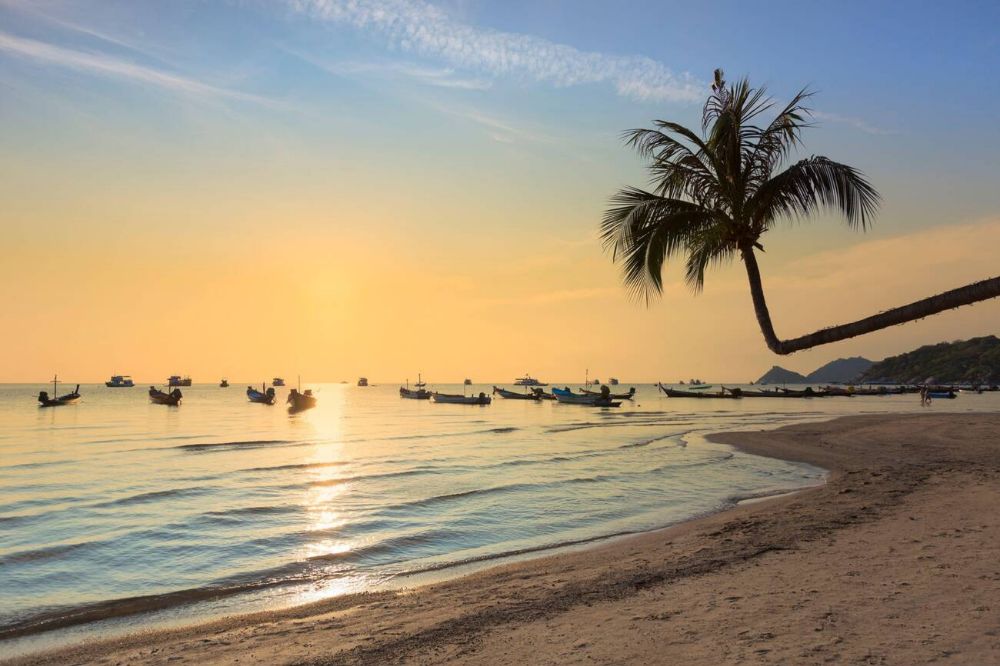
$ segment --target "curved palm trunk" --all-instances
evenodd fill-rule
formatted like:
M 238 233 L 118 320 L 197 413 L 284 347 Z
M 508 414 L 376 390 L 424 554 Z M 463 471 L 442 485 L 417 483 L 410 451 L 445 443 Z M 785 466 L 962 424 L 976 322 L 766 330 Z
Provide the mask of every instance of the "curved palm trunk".
M 923 318 L 947 310 L 1000 296 L 1000 277 L 995 277 L 945 292 L 850 323 L 824 329 L 799 337 L 787 340 L 780 340 L 775 333 L 765 298 L 759 269 L 753 250 L 748 248 L 742 251 L 742 256 L 746 268 L 756 315 L 768 348 L 776 354 L 784 355 L 873 332 L 885 328 Z

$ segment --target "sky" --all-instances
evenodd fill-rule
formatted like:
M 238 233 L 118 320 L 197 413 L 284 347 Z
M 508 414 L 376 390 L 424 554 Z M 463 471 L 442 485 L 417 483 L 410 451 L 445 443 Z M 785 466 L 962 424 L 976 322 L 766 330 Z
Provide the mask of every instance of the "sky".
M 324 382 L 358 377 L 391 382 L 421 373 L 430 381 L 507 381 L 526 372 L 558 382 L 613 375 L 627 381 L 748 381 L 775 364 L 805 372 L 842 355 L 878 359 L 930 343 L 998 333 L 1000 300 L 787 357 L 773 356 L 763 344 L 740 265 L 717 268 L 697 296 L 684 285 L 682 266 L 667 266 L 663 297 L 646 305 L 631 301 L 596 234 L 609 197 L 621 186 L 647 184 L 642 161 L 621 144 L 621 131 L 662 118 L 697 126 L 714 67 L 765 86 L 780 100 L 807 86 L 813 89 L 816 127 L 807 132 L 803 155 L 820 154 L 862 169 L 884 198 L 874 229 L 859 235 L 832 215 L 780 226 L 766 238 L 761 267 L 778 335 L 791 338 L 997 274 L 1000 239 L 1000 85 L 1000 5 L 994 2 L 621 2 L 422 0 L 0 0 L 0 382 L 42 382 L 56 372 L 67 381 L 95 381 L 124 372 L 145 383 L 187 373 L 197 381 L 257 381 L 277 375 Z

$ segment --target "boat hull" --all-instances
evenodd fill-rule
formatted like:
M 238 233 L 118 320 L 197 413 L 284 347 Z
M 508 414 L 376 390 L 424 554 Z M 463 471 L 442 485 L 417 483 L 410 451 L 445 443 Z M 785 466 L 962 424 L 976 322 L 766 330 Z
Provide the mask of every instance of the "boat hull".
M 608 397 L 614 400 L 631 400 L 634 398 L 635 388 L 631 388 L 629 392 L 616 394 L 609 394 Z M 601 392 L 581 389 L 581 392 L 587 395 L 600 396 Z
M 420 389 L 414 390 L 400 387 L 399 392 L 401 398 L 419 400 L 429 400 L 432 394 L 424 389 Z
M 597 407 L 617 407 L 621 405 L 621 402 L 599 394 L 589 393 L 574 394 L 570 390 L 554 388 L 552 392 L 556 400 L 561 404 L 570 404 Z
M 312 395 L 311 390 L 307 390 L 300 393 L 296 389 L 292 389 L 288 397 L 287 402 L 289 406 L 287 410 L 291 413 L 298 413 L 315 407 L 317 403 L 316 397 Z
M 532 400 L 537 401 L 541 399 L 536 393 L 520 393 L 493 386 L 493 393 L 499 395 L 505 399 L 520 400 Z
M 492 400 L 491 397 L 484 394 L 476 396 L 469 396 L 453 394 L 447 394 L 433 393 L 433 399 L 435 403 L 452 404 L 479 405 L 490 405 Z
M 737 399 L 741 398 L 741 394 L 731 393 L 714 392 L 682 391 L 668 388 L 661 384 L 658 384 L 658 388 L 668 397 L 675 398 L 715 399 Z
M 176 389 L 168 393 L 163 392 L 151 387 L 149 391 L 150 403 L 171 406 L 179 406 L 183 397 L 181 391 Z
M 275 404 L 275 394 L 273 388 L 269 389 L 265 392 L 258 391 L 249 386 L 246 393 L 248 400 L 255 403 L 262 404 L 271 405 Z

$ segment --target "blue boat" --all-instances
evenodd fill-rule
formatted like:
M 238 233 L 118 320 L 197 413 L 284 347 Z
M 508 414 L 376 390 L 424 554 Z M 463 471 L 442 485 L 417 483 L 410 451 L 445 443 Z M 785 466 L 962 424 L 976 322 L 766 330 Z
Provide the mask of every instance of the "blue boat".
M 248 385 L 246 393 L 249 401 L 256 403 L 271 405 L 275 404 L 275 392 L 273 388 L 265 388 L 262 384 L 262 390 L 259 391 Z

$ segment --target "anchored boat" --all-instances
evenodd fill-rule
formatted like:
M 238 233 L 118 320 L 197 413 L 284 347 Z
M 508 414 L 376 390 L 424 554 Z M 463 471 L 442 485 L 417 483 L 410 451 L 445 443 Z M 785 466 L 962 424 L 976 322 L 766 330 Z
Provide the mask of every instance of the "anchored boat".
M 265 388 L 265 384 L 262 384 L 262 389 L 259 391 L 248 385 L 246 393 L 249 401 L 255 403 L 271 405 L 275 404 L 275 392 L 273 388 Z
M 491 404 L 491 397 L 486 395 L 483 391 L 476 396 L 468 396 L 456 394 L 444 394 L 436 392 L 432 394 L 434 402 L 438 403 L 453 404 L 480 405 L 487 405 Z
M 729 392 L 714 392 L 686 391 L 667 388 L 661 382 L 656 385 L 667 397 L 681 398 L 682 397 L 704 399 L 720 398 L 721 399 L 740 399 L 742 392 L 738 389 L 734 389 Z
M 78 401 L 80 397 L 79 388 L 79 383 L 76 387 L 73 392 L 58 396 L 58 379 L 56 374 L 53 380 L 53 397 L 50 398 L 47 391 L 40 391 L 38 397 L 40 407 L 50 407 L 68 405 L 73 404 Z
M 626 400 L 632 400 L 636 391 L 636 390 L 633 386 L 627 393 L 609 394 L 610 399 Z M 581 393 L 588 395 L 599 396 L 603 394 L 599 391 L 593 391 L 585 389 L 581 389 Z
M 575 394 L 567 387 L 562 389 L 556 388 L 551 389 L 553 394 L 560 404 L 572 404 L 599 407 L 618 407 L 622 402 L 613 400 L 610 396 L 610 391 L 605 387 L 602 388 L 602 392 L 597 394 L 591 393 L 585 393 Z
M 531 393 L 520 393 L 508 390 L 497 386 L 493 386 L 493 393 L 499 395 L 505 399 L 524 400 L 541 400 L 540 396 L 533 392 Z
M 169 393 L 166 393 L 157 389 L 152 385 L 149 390 L 149 398 L 152 403 L 170 406 L 179 406 L 183 396 L 181 391 L 177 388 Z
M 134 382 L 130 376 L 113 375 L 109 381 L 105 382 L 106 387 L 112 388 L 119 387 L 134 387 Z

